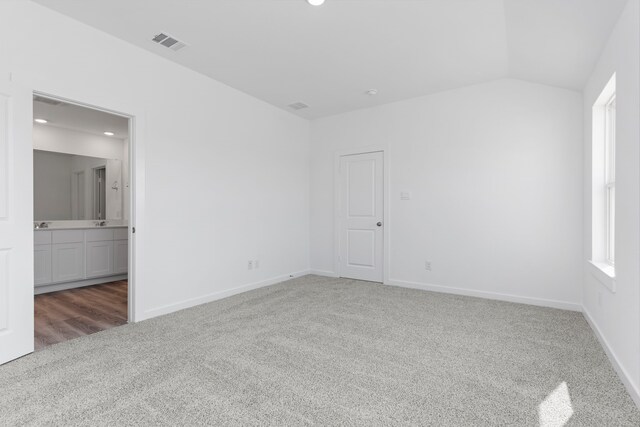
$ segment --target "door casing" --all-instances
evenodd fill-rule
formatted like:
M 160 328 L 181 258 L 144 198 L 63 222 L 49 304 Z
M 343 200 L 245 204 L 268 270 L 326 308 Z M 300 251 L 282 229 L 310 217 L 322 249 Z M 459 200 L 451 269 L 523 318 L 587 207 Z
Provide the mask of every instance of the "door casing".
M 142 315 L 141 302 L 137 297 L 138 291 L 144 282 L 140 272 L 144 271 L 144 255 L 140 249 L 143 245 L 145 227 L 144 222 L 145 208 L 145 152 L 144 135 L 145 111 L 114 99 L 87 91 L 86 86 L 68 87 L 61 87 L 50 81 L 0 70 L 0 92 L 15 97 L 10 119 L 17 123 L 10 137 L 20 141 L 20 158 L 17 162 L 13 152 L 9 152 L 10 167 L 8 173 L 13 174 L 13 168 L 18 167 L 27 175 L 18 182 L 11 175 L 6 185 L 7 197 L 13 198 L 17 193 L 28 200 L 13 204 L 12 209 L 19 205 L 19 212 L 10 213 L 20 222 L 15 226 L 24 231 L 23 235 L 13 246 L 20 249 L 21 258 L 28 259 L 28 266 L 20 269 L 26 272 L 24 278 L 20 277 L 19 296 L 15 292 L 3 299 L 8 302 L 11 297 L 11 309 L 29 314 L 11 329 L 4 330 L 5 334 L 16 330 L 20 338 L 20 343 L 7 342 L 12 347 L 1 353 L 0 363 L 4 363 L 32 352 L 34 348 L 34 319 L 33 310 L 34 280 L 33 257 L 34 252 L 33 229 L 33 150 L 32 137 L 33 117 L 32 110 L 33 94 L 122 116 L 129 119 L 129 148 L 130 170 L 129 214 L 129 277 L 128 322 L 136 322 Z M 9 286 L 17 280 L 7 275 Z
M 61 93 L 59 89 L 51 88 L 42 91 L 40 87 L 47 87 L 43 83 L 38 89 L 33 90 L 33 94 L 75 105 L 127 118 L 129 122 L 129 180 L 130 184 L 129 191 L 129 217 L 128 222 L 129 244 L 128 299 L 128 323 L 135 323 L 140 317 L 141 309 L 136 290 L 142 286 L 143 280 L 141 273 L 143 271 L 144 257 L 140 249 L 144 238 L 144 200 L 145 191 L 144 168 L 145 157 L 144 142 L 144 112 L 129 105 L 118 102 L 109 103 L 101 100 L 101 107 L 94 103 L 86 96 L 75 97 L 72 93 L 70 96 Z

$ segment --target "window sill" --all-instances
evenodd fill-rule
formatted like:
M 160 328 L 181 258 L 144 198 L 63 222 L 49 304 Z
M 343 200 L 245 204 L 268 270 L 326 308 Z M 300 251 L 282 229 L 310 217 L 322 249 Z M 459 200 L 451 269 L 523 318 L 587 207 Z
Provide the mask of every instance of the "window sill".
M 595 278 L 612 293 L 616 293 L 615 268 L 612 266 L 603 262 L 589 261 L 591 273 L 591 275 Z

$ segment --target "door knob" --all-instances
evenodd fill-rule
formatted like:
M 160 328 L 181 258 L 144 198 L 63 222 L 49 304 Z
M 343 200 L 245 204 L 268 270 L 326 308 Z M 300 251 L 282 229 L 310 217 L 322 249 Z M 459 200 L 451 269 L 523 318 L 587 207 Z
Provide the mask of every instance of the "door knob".
M 377 224 L 375 224 L 379 227 L 382 226 L 382 222 L 377 222 Z

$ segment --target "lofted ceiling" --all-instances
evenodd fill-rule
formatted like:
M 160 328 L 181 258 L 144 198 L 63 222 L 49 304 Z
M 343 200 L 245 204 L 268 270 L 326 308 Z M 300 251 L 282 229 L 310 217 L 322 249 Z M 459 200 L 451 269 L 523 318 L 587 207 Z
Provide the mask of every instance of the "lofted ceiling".
M 311 119 L 423 95 L 503 77 L 512 77 L 574 90 L 582 89 L 624 5 L 627 0 L 328 0 L 320 7 L 309 6 L 305 0 L 108 0 L 33 0 L 39 3 L 300 116 Z M 150 40 L 162 31 L 189 45 L 175 52 Z M 294 111 L 286 106 L 297 101 L 308 104 L 310 108 Z M 368 89 L 378 89 L 376 97 L 365 94 Z

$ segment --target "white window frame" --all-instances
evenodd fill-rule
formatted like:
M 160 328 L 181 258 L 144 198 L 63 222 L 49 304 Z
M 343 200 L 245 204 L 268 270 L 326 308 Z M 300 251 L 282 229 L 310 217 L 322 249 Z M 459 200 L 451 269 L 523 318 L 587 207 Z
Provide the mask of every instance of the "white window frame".
M 611 266 L 615 266 L 615 152 L 616 134 L 615 130 L 616 116 L 616 94 L 614 93 L 605 104 L 605 112 L 604 116 L 605 122 L 604 127 L 605 131 L 604 135 L 605 153 L 605 207 L 606 211 L 605 216 L 606 220 L 605 237 L 606 246 L 605 257 L 605 262 Z
M 615 153 L 616 77 L 614 73 L 594 103 L 592 112 L 591 189 L 591 256 L 589 261 L 591 274 L 602 284 L 612 292 L 616 293 L 615 268 L 615 215 L 616 196 L 615 163 Z

